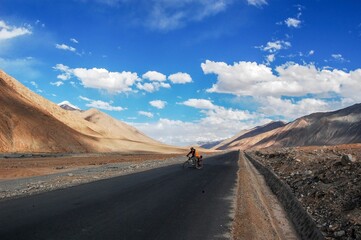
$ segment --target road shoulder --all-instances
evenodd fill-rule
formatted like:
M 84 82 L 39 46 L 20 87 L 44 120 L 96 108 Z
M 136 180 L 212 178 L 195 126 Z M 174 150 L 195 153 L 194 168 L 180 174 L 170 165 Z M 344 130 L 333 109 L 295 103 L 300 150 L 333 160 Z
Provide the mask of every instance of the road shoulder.
M 237 204 L 234 223 L 233 226 L 233 239 L 240 239 L 299 239 L 292 225 L 286 216 L 286 214 L 276 197 L 267 186 L 263 177 L 244 156 L 243 153 L 240 153 L 239 163 L 238 182 Z

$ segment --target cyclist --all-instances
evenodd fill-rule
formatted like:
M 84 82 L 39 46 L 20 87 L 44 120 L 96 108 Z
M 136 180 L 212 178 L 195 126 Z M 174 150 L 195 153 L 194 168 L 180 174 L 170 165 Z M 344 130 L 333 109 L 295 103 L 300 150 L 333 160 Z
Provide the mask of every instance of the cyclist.
M 198 152 L 195 148 L 191 147 L 190 150 L 190 151 L 186 156 L 192 159 L 195 165 L 197 163 L 199 165 L 202 158 L 203 158 L 201 154 L 200 156 Z
M 190 158 L 194 158 L 195 157 L 197 153 L 195 148 L 191 147 L 190 150 L 190 152 L 185 156 L 189 157 L 190 155 Z

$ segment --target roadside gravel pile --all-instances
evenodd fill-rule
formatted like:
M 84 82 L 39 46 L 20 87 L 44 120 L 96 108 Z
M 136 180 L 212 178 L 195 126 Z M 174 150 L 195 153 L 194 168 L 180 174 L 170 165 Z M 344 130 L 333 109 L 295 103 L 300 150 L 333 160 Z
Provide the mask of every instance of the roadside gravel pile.
M 273 170 L 283 181 L 289 185 L 300 202 L 307 211 L 313 218 L 326 239 L 361 239 L 361 148 L 358 146 L 339 146 L 335 147 L 311 147 L 295 148 L 271 149 L 251 152 L 251 155 Z
M 175 164 L 180 164 L 185 161 L 185 157 L 173 157 L 166 160 L 152 160 L 135 163 L 133 162 L 128 162 L 105 164 L 98 166 L 85 166 L 65 172 L 41 176 L 24 178 L 11 180 L 0 180 L 0 200 L 19 197 L 53 190 L 65 188 L 81 184 L 99 180 L 133 173 Z

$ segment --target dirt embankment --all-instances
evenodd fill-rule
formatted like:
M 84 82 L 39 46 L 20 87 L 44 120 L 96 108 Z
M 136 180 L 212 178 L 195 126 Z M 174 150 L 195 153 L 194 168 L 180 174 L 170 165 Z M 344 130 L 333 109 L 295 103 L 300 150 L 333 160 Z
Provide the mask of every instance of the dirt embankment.
M 236 206 L 235 220 L 233 226 L 233 238 L 239 240 L 243 239 L 247 240 L 252 239 L 262 240 L 273 239 L 288 239 L 286 240 L 299 239 L 291 224 L 287 219 L 286 214 L 274 195 L 267 186 L 262 175 L 254 168 L 252 164 L 245 159 L 243 154 L 241 153 L 239 162 L 238 185 L 237 201 Z
M 361 239 L 361 144 L 354 145 L 345 145 L 329 147 L 311 147 L 293 148 L 271 149 L 257 151 L 250 153 L 255 157 L 264 165 L 271 169 L 279 176 L 282 181 L 290 186 L 295 196 L 314 220 L 326 239 Z

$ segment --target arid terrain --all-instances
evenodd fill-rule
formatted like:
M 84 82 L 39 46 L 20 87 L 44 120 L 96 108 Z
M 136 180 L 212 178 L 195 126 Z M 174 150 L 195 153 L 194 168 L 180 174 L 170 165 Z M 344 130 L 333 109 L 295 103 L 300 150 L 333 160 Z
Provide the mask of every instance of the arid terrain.
M 353 144 L 351 145 L 325 146 L 317 147 L 302 147 L 270 149 L 259 150 L 250 152 L 252 156 L 274 171 L 284 182 L 288 184 L 297 198 L 310 215 L 315 221 L 318 227 L 323 233 L 326 239 L 361 239 L 361 144 Z
M 79 154 L 74 156 L 56 157 L 46 157 L 24 158 L 6 158 L 0 159 L 0 180 L 12 179 L 39 176 L 77 169 L 83 167 L 89 167 L 109 164 L 118 163 L 139 163 L 150 160 L 165 160 L 180 155 L 174 154 Z

